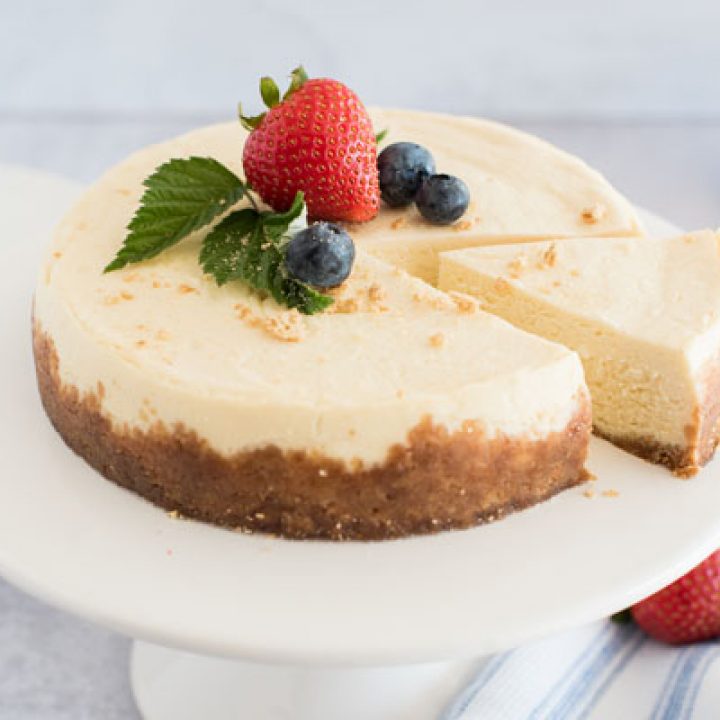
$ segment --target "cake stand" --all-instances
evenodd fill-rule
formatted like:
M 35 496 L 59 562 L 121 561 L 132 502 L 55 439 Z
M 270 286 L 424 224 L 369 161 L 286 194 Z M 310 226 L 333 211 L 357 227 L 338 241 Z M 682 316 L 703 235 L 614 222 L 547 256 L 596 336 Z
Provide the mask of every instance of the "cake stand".
M 672 581 L 720 545 L 720 463 L 715 461 L 689 482 L 593 439 L 589 467 L 597 475 L 591 499 L 579 487 L 502 522 L 470 530 L 382 543 L 290 542 L 263 536 L 249 536 L 172 518 L 141 499 L 106 482 L 65 447 L 44 416 L 35 387 L 29 337 L 30 300 L 41 253 L 52 224 L 78 191 L 76 185 L 45 175 L 6 168 L 0 171 L 0 192 L 5 230 L 0 256 L 4 270 L 1 292 L 0 371 L 6 389 L 0 407 L 0 572 L 16 585 L 55 605 L 138 639 L 132 653 L 132 685 L 141 711 L 147 720 L 290 720 L 434 720 L 484 656 L 609 615 Z M 649 218 L 655 229 L 669 232 L 673 228 Z

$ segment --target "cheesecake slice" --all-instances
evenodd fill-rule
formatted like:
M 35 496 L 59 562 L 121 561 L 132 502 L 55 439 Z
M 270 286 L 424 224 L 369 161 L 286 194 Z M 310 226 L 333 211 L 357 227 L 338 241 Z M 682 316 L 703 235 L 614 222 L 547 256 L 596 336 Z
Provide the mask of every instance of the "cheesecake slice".
M 411 141 L 424 146 L 433 154 L 438 172 L 451 174 L 461 178 L 469 186 L 471 202 L 466 214 L 452 226 L 433 226 L 422 218 L 415 207 L 392 209 L 384 205 L 375 220 L 351 228 L 355 241 L 371 253 L 431 283 L 437 282 L 438 252 L 461 248 L 579 236 L 637 236 L 643 232 L 632 205 L 598 173 L 581 160 L 538 138 L 501 124 L 481 119 L 412 111 L 379 109 L 371 112 L 374 126 L 389 130 L 384 142 Z
M 535 503 L 582 481 L 590 427 L 589 400 L 578 354 L 523 331 L 480 309 L 472 298 L 443 293 L 364 252 L 361 242 L 352 275 L 334 294 L 334 305 L 324 313 L 304 317 L 234 282 L 219 288 L 197 265 L 199 236 L 192 237 L 156 258 L 106 275 L 101 271 L 120 246 L 143 191 L 143 179 L 168 158 L 207 154 L 236 169 L 240 161 L 237 130 L 220 125 L 138 152 L 91 187 L 61 223 L 41 269 L 34 305 L 34 346 L 40 393 L 49 417 L 67 444 L 108 478 L 171 511 L 234 528 L 271 532 L 294 538 L 379 539 L 474 525 Z
M 483 307 L 523 329 L 571 348 L 581 355 L 593 404 L 593 422 L 596 433 L 638 456 L 666 466 L 682 475 L 691 475 L 712 457 L 718 441 L 720 406 L 720 260 L 717 235 L 709 230 L 669 239 L 575 239 L 453 251 L 442 254 L 439 287 L 469 293 L 479 298 Z

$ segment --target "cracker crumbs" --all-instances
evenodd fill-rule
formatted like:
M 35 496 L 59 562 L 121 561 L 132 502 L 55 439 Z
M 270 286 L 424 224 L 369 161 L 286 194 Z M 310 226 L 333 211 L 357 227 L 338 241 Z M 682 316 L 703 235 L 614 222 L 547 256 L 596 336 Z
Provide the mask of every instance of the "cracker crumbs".
M 123 282 L 128 283 L 136 282 L 139 278 L 140 277 L 138 273 L 136 272 L 131 272 L 127 274 L 122 278 Z
M 590 489 L 586 489 L 588 490 L 583 491 L 583 496 L 587 498 L 594 498 L 595 494 L 594 490 Z
M 515 279 L 519 278 L 522 272 L 525 268 L 527 264 L 527 257 L 524 255 L 520 255 L 511 260 L 507 265 L 508 273 L 510 277 Z
M 123 196 L 130 196 L 131 192 L 129 189 L 123 188 L 117 188 L 116 191 L 119 194 Z
M 192 286 L 185 283 L 180 283 L 178 286 L 178 291 L 182 294 L 187 294 L 194 293 L 199 294 L 199 290 Z
M 472 222 L 467 220 L 456 223 L 452 226 L 454 231 L 459 232 L 468 230 L 472 228 Z
M 52 254 L 55 259 L 60 259 L 62 256 L 62 252 L 58 251 L 54 251 Z
M 386 294 L 382 287 L 378 283 L 374 283 L 369 286 L 367 291 L 369 300 L 374 303 L 380 302 L 386 298 Z
M 300 313 L 296 310 L 287 310 L 271 316 L 258 316 L 246 305 L 238 303 L 233 306 L 238 317 L 250 327 L 262 330 L 276 339 L 285 342 L 297 342 L 305 338 L 305 324 Z
M 620 493 L 616 490 L 614 489 L 610 489 L 602 492 L 602 496 L 605 497 L 612 498 L 619 497 Z
M 161 288 L 161 283 L 157 280 L 153 280 L 152 283 L 152 287 L 153 289 L 157 289 Z
M 601 203 L 597 202 L 589 207 L 582 210 L 581 215 L 582 221 L 586 224 L 594 224 L 600 221 L 605 215 L 607 211 L 606 207 Z
M 694 244 L 696 240 L 695 236 L 690 234 L 683 236 L 683 242 L 686 244 Z
M 512 291 L 512 286 L 503 278 L 497 278 L 493 284 L 493 288 L 498 294 L 503 295 L 509 295 Z
M 351 297 L 351 298 L 338 299 L 325 312 L 332 314 L 350 314 L 358 312 L 359 308 L 357 300 Z
M 155 338 L 159 341 L 166 341 L 170 339 L 171 335 L 168 331 L 161 329 L 157 330 L 155 334 Z
M 439 333 L 434 334 L 429 337 L 429 343 L 431 347 L 439 348 L 443 346 L 445 342 L 445 337 L 443 333 L 439 332 Z
M 390 226 L 392 230 L 397 230 L 403 228 L 407 224 L 407 220 L 403 215 L 393 221 Z
M 542 252 L 540 259 L 538 263 L 538 268 L 542 269 L 546 267 L 555 267 L 557 260 L 557 249 L 555 243 L 551 243 L 549 247 Z
M 172 519 L 178 519 L 182 518 L 182 516 L 178 510 L 175 509 L 168 512 L 167 511 L 167 516 Z
M 570 275 L 573 277 L 580 277 L 581 275 L 580 271 L 577 269 L 574 269 L 570 270 Z
M 403 399 L 405 395 L 405 391 L 402 389 L 398 389 L 395 394 L 397 399 Z
M 304 338 L 306 327 L 301 314 L 296 309 L 292 309 L 267 318 L 262 323 L 264 329 L 273 337 L 284 342 L 298 342 Z
M 451 291 L 448 294 L 450 297 L 459 313 L 464 314 L 472 314 L 479 310 L 479 302 L 474 298 L 461 292 Z
M 147 344 L 146 340 L 142 339 L 135 341 L 135 346 L 139 348 L 145 347 Z

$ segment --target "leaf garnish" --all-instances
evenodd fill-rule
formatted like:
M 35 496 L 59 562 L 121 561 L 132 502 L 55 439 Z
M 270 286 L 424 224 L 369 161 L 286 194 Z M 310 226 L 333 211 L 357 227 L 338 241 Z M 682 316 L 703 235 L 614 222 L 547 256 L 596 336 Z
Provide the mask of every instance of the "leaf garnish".
M 383 142 L 389 131 L 388 128 L 385 128 L 379 132 L 375 135 L 375 140 L 378 145 Z
M 289 226 L 304 211 L 304 201 L 302 193 L 297 193 L 291 208 L 284 213 L 260 212 L 251 208 L 236 211 L 221 221 L 205 238 L 200 253 L 200 263 L 204 271 L 214 277 L 219 286 L 234 280 L 239 280 L 259 291 L 267 293 L 279 303 L 305 314 L 313 314 L 323 310 L 333 303 L 332 298 L 291 277 L 285 267 L 285 251 Z
M 143 183 L 146 189 L 142 197 L 140 206 L 128 226 L 129 231 L 121 248 L 112 262 L 103 271 L 110 272 L 153 257 L 172 246 L 193 232 L 209 224 L 218 216 L 229 209 L 245 195 L 246 189 L 242 182 L 234 173 L 218 162 L 210 158 L 191 157 L 187 159 L 173 159 L 157 168 Z

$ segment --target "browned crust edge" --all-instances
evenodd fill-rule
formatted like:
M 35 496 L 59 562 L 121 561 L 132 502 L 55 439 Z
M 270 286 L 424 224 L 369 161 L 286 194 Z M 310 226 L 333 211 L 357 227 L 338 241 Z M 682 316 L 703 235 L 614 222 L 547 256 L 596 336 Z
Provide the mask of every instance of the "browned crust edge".
M 605 432 L 594 426 L 595 434 L 611 442 L 625 451 L 656 464 L 662 465 L 673 471 L 677 476 L 687 478 L 694 476 L 713 456 L 720 441 L 720 358 L 715 358 L 708 366 L 701 381 L 702 391 L 699 406 L 694 409 L 694 422 L 685 428 L 686 443 L 682 445 L 673 445 L 660 443 L 650 437 L 636 437 L 622 436 Z
M 194 432 L 180 425 L 170 428 L 159 422 L 148 431 L 116 428 L 102 412 L 102 393 L 83 393 L 60 380 L 58 355 L 51 339 L 34 323 L 33 341 L 39 391 L 47 414 L 66 444 L 107 478 L 162 507 L 188 517 L 236 529 L 271 533 L 294 539 L 379 540 L 474 526 L 531 506 L 587 479 L 584 468 L 590 432 L 590 400 L 582 397 L 578 411 L 565 430 L 536 441 L 507 438 L 486 439 L 470 425 L 453 434 L 426 419 L 409 433 L 407 443 L 391 448 L 384 463 L 369 468 L 351 470 L 341 461 L 300 452 L 285 452 L 272 445 L 224 458 Z

